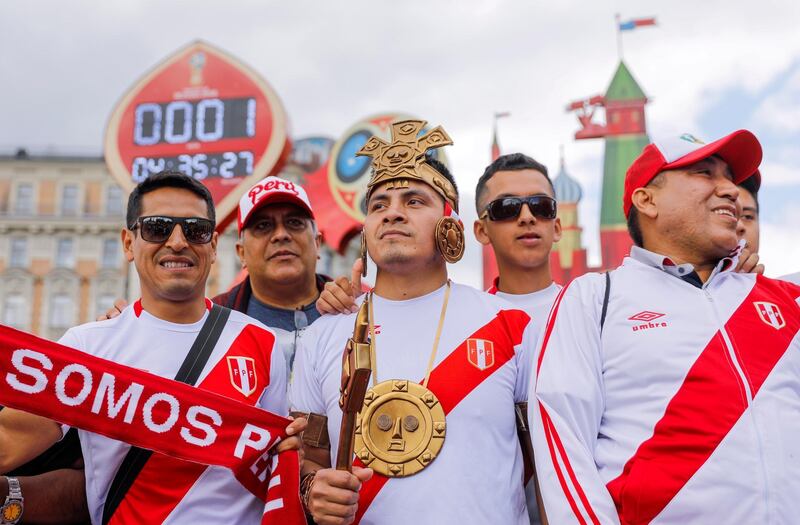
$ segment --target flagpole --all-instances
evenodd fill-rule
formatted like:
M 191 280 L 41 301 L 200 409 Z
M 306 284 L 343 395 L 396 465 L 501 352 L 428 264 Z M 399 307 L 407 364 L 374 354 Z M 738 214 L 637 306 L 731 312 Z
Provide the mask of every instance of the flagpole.
M 622 32 L 620 27 L 621 19 L 618 12 L 615 16 L 616 27 L 617 39 L 617 48 L 619 60 L 622 61 L 623 57 L 622 36 Z

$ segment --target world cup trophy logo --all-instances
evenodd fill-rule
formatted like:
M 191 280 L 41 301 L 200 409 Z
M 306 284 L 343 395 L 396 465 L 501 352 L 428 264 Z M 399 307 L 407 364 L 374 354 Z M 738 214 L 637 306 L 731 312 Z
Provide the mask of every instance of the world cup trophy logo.
M 193 54 L 189 60 L 189 64 L 191 69 L 190 80 L 190 84 L 194 86 L 201 85 L 203 82 L 203 69 L 206 63 L 206 54 L 200 51 Z

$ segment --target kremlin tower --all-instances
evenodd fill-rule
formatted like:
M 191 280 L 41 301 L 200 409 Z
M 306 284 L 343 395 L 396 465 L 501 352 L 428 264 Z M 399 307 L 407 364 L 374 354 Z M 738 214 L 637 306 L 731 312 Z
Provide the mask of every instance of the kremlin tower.
M 577 112 L 582 128 L 574 134 L 577 140 L 603 138 L 605 142 L 601 208 L 600 232 L 602 269 L 616 268 L 629 252 L 632 242 L 628 234 L 622 204 L 625 174 L 629 166 L 649 142 L 647 134 L 644 107 L 649 101 L 623 61 L 621 60 L 605 94 L 569 104 L 568 110 Z M 600 107 L 605 109 L 605 124 L 599 124 L 592 121 L 595 110 Z
M 558 206 L 558 217 L 561 223 L 562 231 L 562 236 L 560 241 L 554 244 L 551 256 L 551 269 L 555 282 L 564 283 L 588 271 L 586 250 L 582 247 L 581 235 L 582 231 L 578 218 L 578 205 L 582 197 L 582 189 L 579 183 L 572 177 L 566 171 L 562 145 L 559 172 L 553 180 L 553 185 Z
M 599 267 L 588 267 L 587 254 L 581 240 L 582 229 L 579 222 L 578 205 L 582 197 L 581 185 L 566 171 L 562 147 L 559 171 L 553 182 L 562 229 L 562 239 L 554 245 L 550 260 L 553 278 L 562 285 L 589 271 L 603 271 L 616 268 L 628 254 L 633 243 L 628 233 L 622 206 L 625 174 L 628 168 L 649 142 L 646 125 L 645 109 L 648 99 L 624 62 L 620 61 L 609 86 L 604 94 L 573 102 L 566 110 L 576 112 L 581 128 L 575 134 L 575 140 L 602 138 L 605 144 L 604 154 L 601 205 L 600 230 L 601 262 Z M 484 285 L 488 288 L 497 274 L 491 247 L 484 247 L 483 255 L 484 269 Z M 500 154 L 495 125 L 492 149 L 492 160 Z M 593 121 L 596 111 L 601 108 L 605 111 L 605 123 Z

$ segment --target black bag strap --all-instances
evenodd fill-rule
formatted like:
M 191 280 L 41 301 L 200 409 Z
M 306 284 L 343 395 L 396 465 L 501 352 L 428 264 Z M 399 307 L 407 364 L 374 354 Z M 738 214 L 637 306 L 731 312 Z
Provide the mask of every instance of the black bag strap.
M 601 312 L 600 329 L 602 335 L 603 326 L 605 321 L 609 301 L 611 280 L 610 282 L 610 273 L 605 271 L 605 287 L 603 303 Z
M 226 324 L 231 312 L 230 309 L 214 304 L 200 331 L 174 379 L 193 386 L 199 377 Z M 119 468 L 112 482 L 104 505 L 102 523 L 107 525 L 111 518 L 151 455 L 152 451 L 132 446 L 129 450 Z

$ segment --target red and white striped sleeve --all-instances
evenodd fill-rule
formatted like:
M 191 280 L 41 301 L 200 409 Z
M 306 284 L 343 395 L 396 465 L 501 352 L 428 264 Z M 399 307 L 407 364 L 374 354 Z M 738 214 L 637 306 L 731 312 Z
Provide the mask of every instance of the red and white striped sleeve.
M 594 452 L 604 405 L 600 340 L 600 311 L 602 304 L 604 280 L 602 276 L 592 274 L 578 279 L 563 289 L 554 303 L 542 339 L 536 366 L 536 374 L 529 397 L 529 420 L 533 430 L 532 440 L 534 445 L 537 475 L 549 523 L 566 524 L 619 524 L 619 518 L 613 501 L 598 471 L 594 457 Z

